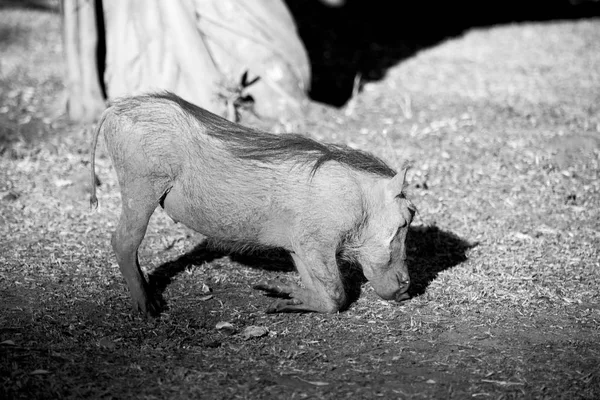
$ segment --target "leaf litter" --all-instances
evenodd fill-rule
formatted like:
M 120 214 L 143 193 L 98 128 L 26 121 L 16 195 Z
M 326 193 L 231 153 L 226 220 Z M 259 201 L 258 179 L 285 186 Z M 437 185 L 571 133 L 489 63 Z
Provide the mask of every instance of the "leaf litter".
M 350 109 L 307 117 L 305 130 L 314 137 L 344 143 L 384 156 L 390 163 L 411 160 L 408 193 L 420 211 L 409 237 L 408 254 L 413 282 L 413 299 L 398 306 L 380 301 L 367 282 L 348 311 L 334 315 L 264 315 L 269 300 L 248 288 L 255 282 L 271 279 L 297 279 L 294 273 L 259 268 L 223 257 L 208 262 L 194 250 L 201 240 L 159 212 L 153 217 L 140 256 L 156 269 L 186 253 L 185 274 L 173 275 L 163 294 L 169 310 L 157 320 L 144 320 L 130 310 L 129 296 L 110 249 L 110 233 L 119 214 L 118 185 L 108 158 L 100 145 L 98 163 L 100 209 L 89 213 L 85 181 L 76 178 L 87 171 L 89 142 L 81 128 L 51 114 L 47 105 L 63 95 L 59 15 L 41 11 L 5 11 L 1 19 L 38 27 L 2 51 L 8 67 L 0 72 L 0 121 L 9 140 L 0 144 L 0 398 L 160 397 L 321 398 L 421 397 L 426 398 L 507 397 L 599 398 L 600 380 L 596 361 L 600 358 L 600 221 L 600 113 L 596 110 L 600 35 L 596 20 L 531 23 L 472 29 L 389 68 L 383 80 L 364 84 L 362 93 L 355 93 Z M 216 328 L 220 320 L 232 328 Z

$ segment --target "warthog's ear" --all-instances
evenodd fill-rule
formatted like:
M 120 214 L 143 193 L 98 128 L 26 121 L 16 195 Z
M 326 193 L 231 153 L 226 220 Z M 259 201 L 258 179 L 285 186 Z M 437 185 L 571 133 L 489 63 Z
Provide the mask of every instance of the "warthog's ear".
M 408 167 L 404 167 L 401 171 L 394 176 L 387 184 L 388 189 L 394 197 L 400 196 L 404 187 L 406 175 Z

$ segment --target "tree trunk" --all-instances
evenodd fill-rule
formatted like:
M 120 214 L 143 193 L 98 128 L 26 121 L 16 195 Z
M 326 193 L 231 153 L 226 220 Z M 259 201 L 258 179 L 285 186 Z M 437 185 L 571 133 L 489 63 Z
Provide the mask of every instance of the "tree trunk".
M 102 111 L 105 107 L 101 86 L 101 79 L 99 71 L 97 52 L 98 42 L 98 30 L 96 12 L 96 0 L 62 0 L 63 32 L 63 40 L 66 65 L 66 82 L 68 99 L 67 108 L 68 116 L 73 120 L 84 122 L 93 121 Z

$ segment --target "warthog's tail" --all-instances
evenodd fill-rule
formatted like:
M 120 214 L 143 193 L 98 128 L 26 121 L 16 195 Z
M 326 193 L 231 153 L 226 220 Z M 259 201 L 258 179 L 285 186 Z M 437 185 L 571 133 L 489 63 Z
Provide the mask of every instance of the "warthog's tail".
M 109 114 L 108 112 L 104 112 L 101 117 L 97 124 L 94 132 L 91 150 L 91 188 L 90 203 L 90 207 L 96 209 L 98 206 L 98 200 L 96 194 L 96 186 L 95 163 L 95 153 L 99 135 L 101 131 L 103 125 L 106 119 Z

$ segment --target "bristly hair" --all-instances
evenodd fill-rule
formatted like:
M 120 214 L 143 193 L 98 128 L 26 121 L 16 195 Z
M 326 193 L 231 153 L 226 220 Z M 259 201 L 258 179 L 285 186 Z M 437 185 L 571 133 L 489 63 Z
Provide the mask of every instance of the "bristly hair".
M 356 170 L 379 175 L 392 177 L 397 173 L 383 161 L 371 154 L 342 145 L 322 143 L 298 134 L 283 134 L 277 135 L 247 128 L 229 121 L 192 104 L 169 92 L 163 92 L 149 96 L 156 98 L 172 101 L 176 103 L 189 115 L 207 125 L 206 134 L 223 142 L 227 150 L 236 157 L 268 163 L 284 161 L 295 161 L 299 163 L 312 165 L 311 174 L 314 175 L 319 168 L 329 161 L 334 161 L 348 166 Z

